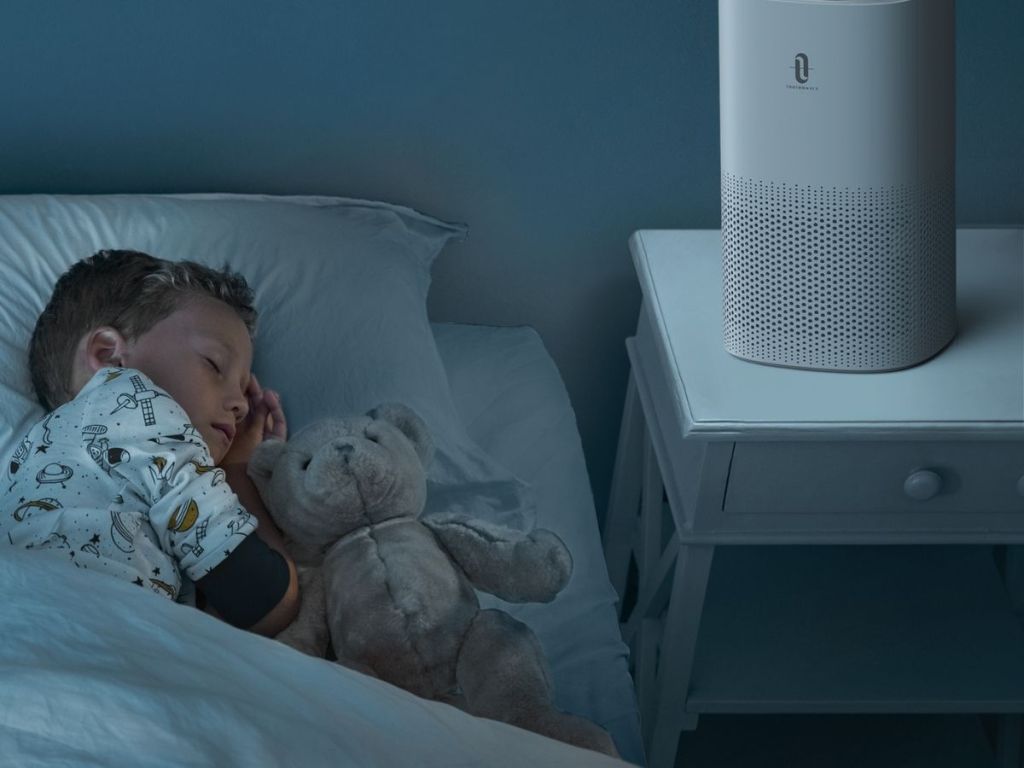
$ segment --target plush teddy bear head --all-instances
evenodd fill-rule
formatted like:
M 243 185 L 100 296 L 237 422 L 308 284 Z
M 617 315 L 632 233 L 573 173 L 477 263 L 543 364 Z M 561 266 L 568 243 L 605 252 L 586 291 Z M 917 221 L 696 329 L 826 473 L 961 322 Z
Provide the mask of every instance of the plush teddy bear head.
M 326 418 L 312 423 L 286 441 L 270 439 L 259 445 L 250 460 L 248 472 L 282 533 L 307 553 L 322 552 L 351 530 L 400 516 L 417 516 L 422 509 L 426 498 L 426 469 L 434 449 L 425 424 L 415 412 L 401 404 L 383 404 L 361 416 L 346 418 Z

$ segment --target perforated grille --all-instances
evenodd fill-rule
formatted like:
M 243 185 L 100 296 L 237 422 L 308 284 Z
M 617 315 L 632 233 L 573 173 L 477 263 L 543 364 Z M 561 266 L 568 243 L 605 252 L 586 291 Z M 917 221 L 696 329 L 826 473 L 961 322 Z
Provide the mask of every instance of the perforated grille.
M 723 326 L 726 351 L 743 358 L 781 366 L 846 371 L 893 370 L 922 362 L 942 349 L 955 334 L 955 227 L 952 183 L 939 187 L 846 188 L 799 186 L 750 179 L 722 172 Z

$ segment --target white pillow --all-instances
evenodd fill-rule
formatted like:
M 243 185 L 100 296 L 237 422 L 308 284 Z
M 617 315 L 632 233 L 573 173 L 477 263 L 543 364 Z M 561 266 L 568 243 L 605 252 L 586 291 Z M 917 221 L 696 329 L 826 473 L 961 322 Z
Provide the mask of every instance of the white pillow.
M 436 445 L 435 459 L 428 473 L 427 513 L 455 509 L 519 527 L 533 524 L 533 499 L 528 486 L 496 463 L 470 439 L 457 413 L 425 310 L 431 264 L 448 240 L 465 236 L 465 226 L 445 223 L 407 208 L 383 203 L 333 197 L 196 194 L 186 195 L 0 196 L 0 452 L 6 459 L 29 426 L 44 414 L 32 391 L 27 362 L 28 343 L 37 318 L 47 302 L 57 279 L 75 262 L 105 248 L 139 250 L 169 260 L 193 260 L 218 269 L 226 266 L 244 275 L 254 291 L 259 318 L 254 349 L 254 370 L 263 386 L 280 391 L 291 434 L 321 416 L 361 413 L 382 401 L 402 401 L 416 410 L 429 425 Z

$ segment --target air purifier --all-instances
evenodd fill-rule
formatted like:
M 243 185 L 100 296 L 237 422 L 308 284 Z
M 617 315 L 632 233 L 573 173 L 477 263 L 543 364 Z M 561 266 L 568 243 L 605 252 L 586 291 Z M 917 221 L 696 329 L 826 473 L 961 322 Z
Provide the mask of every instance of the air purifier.
M 804 369 L 858 372 L 890 371 L 913 366 L 938 354 L 956 335 L 955 235 L 955 47 L 954 0 L 719 0 L 723 327 L 725 349 L 734 356 L 758 363 Z

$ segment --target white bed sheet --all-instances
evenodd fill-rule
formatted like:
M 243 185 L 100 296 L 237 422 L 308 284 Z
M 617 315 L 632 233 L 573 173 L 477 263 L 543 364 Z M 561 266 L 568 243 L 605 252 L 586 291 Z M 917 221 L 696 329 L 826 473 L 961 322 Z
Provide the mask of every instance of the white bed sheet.
M 556 531 L 566 542 L 574 558 L 573 576 L 564 591 L 550 604 L 512 605 L 481 593 L 481 605 L 504 609 L 532 627 L 542 643 L 551 666 L 558 707 L 590 718 L 610 731 L 623 758 L 636 763 L 643 763 L 639 718 L 634 688 L 628 670 L 628 648 L 622 641 L 617 621 L 616 592 L 609 581 L 588 476 L 574 413 L 561 376 L 536 330 L 528 326 L 498 327 L 433 322 L 432 328 L 448 377 L 454 401 L 471 437 L 496 461 L 532 486 L 537 500 L 536 525 Z

